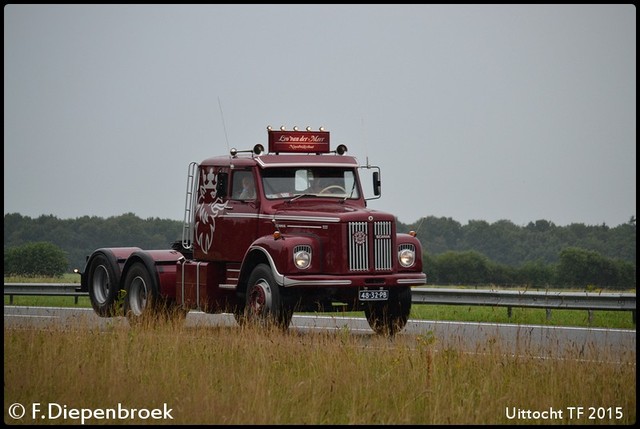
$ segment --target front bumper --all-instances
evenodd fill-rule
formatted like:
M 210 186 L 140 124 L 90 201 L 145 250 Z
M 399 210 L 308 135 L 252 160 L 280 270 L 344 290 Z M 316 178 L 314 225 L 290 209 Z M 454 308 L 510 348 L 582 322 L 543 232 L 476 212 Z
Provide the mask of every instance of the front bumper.
M 412 286 L 420 286 L 426 284 L 426 274 L 422 273 L 393 273 L 391 274 L 382 274 L 370 275 L 364 274 L 352 275 L 276 275 L 275 277 L 278 284 L 285 287 L 321 287 L 370 288 L 389 287 Z

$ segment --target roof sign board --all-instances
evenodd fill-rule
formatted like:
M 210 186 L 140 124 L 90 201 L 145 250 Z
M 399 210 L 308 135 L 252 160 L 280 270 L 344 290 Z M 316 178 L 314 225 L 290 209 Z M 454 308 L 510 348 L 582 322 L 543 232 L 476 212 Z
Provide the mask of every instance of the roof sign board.
M 274 152 L 278 153 L 282 152 L 299 153 L 330 153 L 329 142 L 330 140 L 328 131 L 294 131 L 268 130 L 269 146 L 269 152 Z

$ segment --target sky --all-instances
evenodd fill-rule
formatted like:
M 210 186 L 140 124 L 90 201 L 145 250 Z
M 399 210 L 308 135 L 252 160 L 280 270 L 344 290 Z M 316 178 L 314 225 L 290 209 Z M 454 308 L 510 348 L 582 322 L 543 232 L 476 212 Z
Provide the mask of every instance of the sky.
M 544 219 L 560 226 L 578 223 L 616 227 L 636 216 L 636 7 L 631 4 L 603 5 L 289 5 L 229 4 L 155 5 L 12 5 L 4 6 L 4 212 L 33 217 L 50 214 L 64 220 L 87 216 L 110 217 L 134 212 L 138 217 L 183 220 L 188 163 L 267 143 L 267 125 L 330 130 L 332 148 L 344 143 L 359 162 L 381 167 L 382 198 L 370 201 L 368 207 L 393 213 L 407 225 L 427 216 L 450 218 L 464 225 L 473 219 L 493 223 L 505 219 L 521 226 Z

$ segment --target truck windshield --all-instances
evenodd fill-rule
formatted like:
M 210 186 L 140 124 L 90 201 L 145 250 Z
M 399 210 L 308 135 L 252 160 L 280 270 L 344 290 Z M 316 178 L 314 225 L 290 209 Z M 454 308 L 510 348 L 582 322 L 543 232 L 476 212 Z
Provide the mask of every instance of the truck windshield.
M 265 194 L 267 199 L 289 198 L 305 194 L 314 196 L 347 199 L 358 199 L 359 195 L 355 171 L 351 169 L 347 169 L 331 167 L 293 167 L 289 168 L 270 168 L 262 170 L 262 182 Z

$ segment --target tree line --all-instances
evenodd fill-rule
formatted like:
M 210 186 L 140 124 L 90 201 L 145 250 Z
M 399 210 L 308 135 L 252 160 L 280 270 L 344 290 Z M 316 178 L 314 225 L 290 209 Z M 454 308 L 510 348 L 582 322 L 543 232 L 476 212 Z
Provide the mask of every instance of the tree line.
M 422 218 L 412 224 L 398 223 L 398 232 L 416 231 L 423 247 L 425 267 L 429 283 L 438 284 L 497 285 L 501 286 L 562 287 L 636 289 L 636 222 L 633 216 L 627 223 L 612 227 L 605 225 L 585 225 L 581 223 L 573 223 L 567 226 L 558 226 L 548 220 L 539 220 L 520 227 L 505 219 L 491 224 L 482 220 L 471 220 L 465 226 L 451 218 L 430 216 Z
M 410 224 L 397 223 L 398 232 L 416 231 L 423 247 L 424 270 L 427 274 L 429 284 L 451 284 L 546 287 L 590 287 L 624 289 L 636 288 L 635 270 L 636 236 L 635 219 L 615 227 L 600 225 L 590 226 L 578 223 L 565 226 L 557 226 L 547 220 L 539 220 L 520 227 L 505 219 L 492 223 L 480 220 L 473 220 L 464 225 L 450 218 L 429 216 Z M 142 219 L 132 213 L 106 218 L 85 216 L 73 219 L 59 219 L 51 214 L 33 218 L 12 213 L 5 214 L 4 229 L 5 271 L 15 269 L 18 260 L 43 249 L 40 245 L 25 254 L 24 246 L 35 243 L 51 243 L 63 251 L 67 261 L 66 270 L 83 269 L 86 257 L 99 247 L 133 246 L 143 249 L 166 249 L 182 236 L 182 222 L 168 219 L 152 218 Z M 56 255 L 55 260 L 58 266 L 64 265 Z

